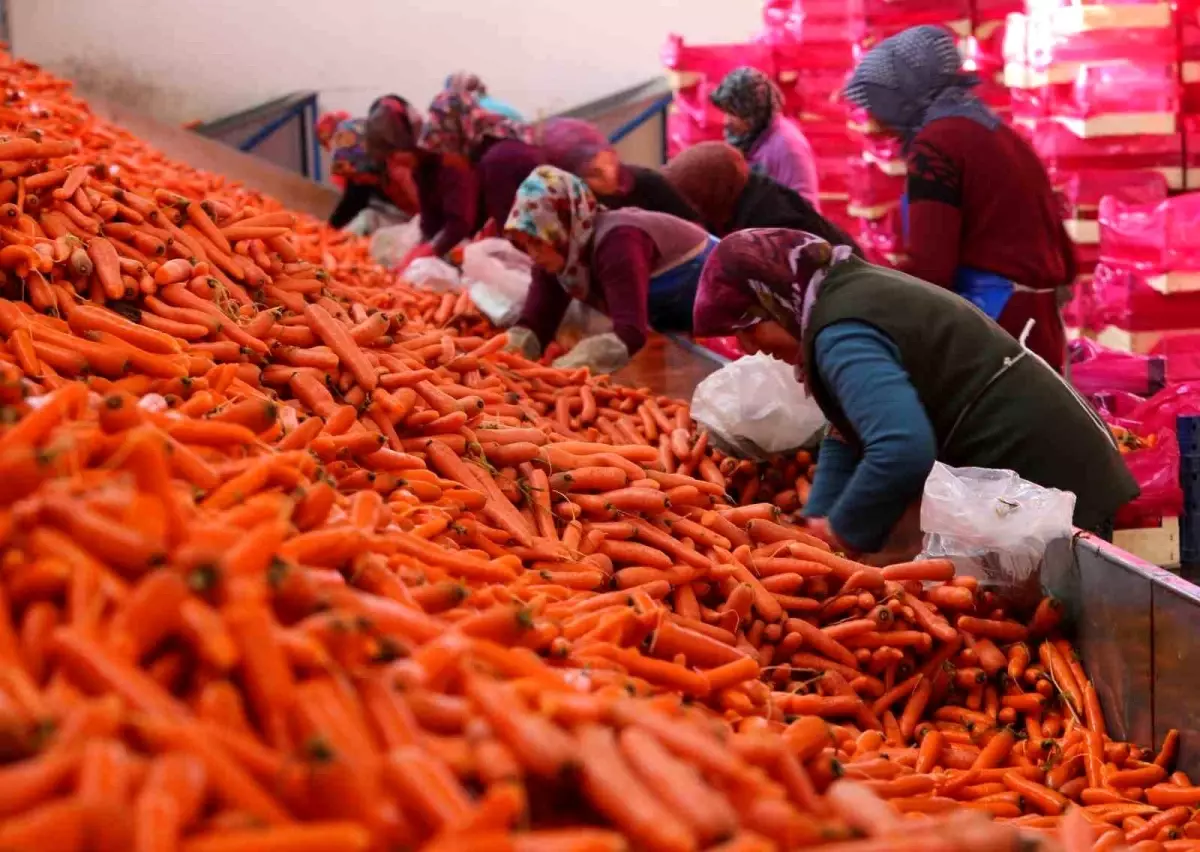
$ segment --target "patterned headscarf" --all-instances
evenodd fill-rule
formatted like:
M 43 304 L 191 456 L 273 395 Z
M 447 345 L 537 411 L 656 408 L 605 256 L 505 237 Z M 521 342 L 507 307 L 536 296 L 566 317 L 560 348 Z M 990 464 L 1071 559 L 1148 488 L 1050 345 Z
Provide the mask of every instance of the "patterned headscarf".
M 358 183 L 377 183 L 384 165 L 374 160 L 368 155 L 366 145 L 366 118 L 345 119 L 337 125 L 329 140 L 329 147 L 331 152 L 330 169 L 331 174 Z
M 519 233 L 549 245 L 564 259 L 565 264 L 558 276 L 559 283 L 572 297 L 585 300 L 590 292 L 589 253 L 594 233 L 599 205 L 594 195 L 584 182 L 574 175 L 551 166 L 541 166 L 532 172 L 521 184 L 505 227 L 506 236 Z
M 730 72 L 711 95 L 710 100 L 720 111 L 746 121 L 749 127 L 745 133 L 734 133 L 727 128 L 725 134 L 726 141 L 748 155 L 759 138 L 769 127 L 783 105 L 782 93 L 772 80 L 763 72 L 751 67 L 740 67 Z
M 830 268 L 852 256 L 852 248 L 845 246 L 833 246 L 815 235 L 801 231 L 773 228 L 743 230 L 724 238 L 707 260 L 699 283 L 694 309 L 693 333 L 698 337 L 724 336 L 766 320 L 774 320 L 798 340 L 802 339 L 803 330 L 821 284 Z
M 469 158 L 475 157 L 484 143 L 489 140 L 516 139 L 527 142 L 532 141 L 533 133 L 531 126 L 484 107 L 475 93 L 446 90 L 437 95 L 429 107 L 428 120 L 420 136 L 419 147 L 435 153 L 457 155 Z
M 848 100 L 869 112 L 876 121 L 900 135 L 907 146 L 926 124 L 936 119 L 948 117 L 969 118 L 990 129 L 995 129 L 1001 121 L 971 90 L 980 82 L 975 74 L 961 70 L 962 61 L 952 34 L 940 26 L 924 25 L 911 28 L 883 41 L 867 54 L 856 69 L 845 89 L 845 95 Z
M 663 168 L 663 174 L 670 182 L 699 213 L 710 232 L 719 235 L 726 231 L 749 178 L 750 170 L 746 159 L 737 148 L 722 142 L 704 142 L 682 151 Z
M 316 123 L 315 129 L 317 138 L 321 146 L 327 150 L 332 152 L 332 139 L 339 125 L 352 117 L 345 111 L 335 111 L 322 114 Z
M 487 89 L 479 76 L 471 72 L 460 71 L 448 76 L 445 82 L 444 89 L 448 91 L 459 93 L 474 93 L 480 96 L 487 96 Z
M 385 95 L 372 102 L 366 121 L 366 142 L 372 147 L 386 155 L 396 151 L 408 151 L 413 149 L 421 129 L 421 118 L 419 113 L 404 99 L 396 95 Z
M 559 168 L 577 175 L 599 154 L 613 149 L 609 140 L 596 126 L 584 120 L 568 118 L 550 118 L 541 127 L 541 144 L 545 151 L 549 162 Z

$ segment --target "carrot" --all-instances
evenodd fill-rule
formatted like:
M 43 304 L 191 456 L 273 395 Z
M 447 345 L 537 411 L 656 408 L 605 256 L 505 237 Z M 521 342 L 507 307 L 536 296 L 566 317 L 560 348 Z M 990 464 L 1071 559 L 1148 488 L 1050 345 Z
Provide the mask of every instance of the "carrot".
M 363 826 L 348 822 L 317 822 L 308 824 L 216 832 L 185 841 L 180 847 L 181 852 L 364 852 L 370 846 L 370 834 Z
M 123 297 L 125 292 L 125 287 L 121 279 L 118 256 L 116 250 L 110 241 L 103 237 L 96 236 L 91 238 L 87 244 L 87 253 L 94 266 L 95 273 L 107 297 L 111 299 L 119 299 Z
M 1009 771 L 1004 774 L 1002 778 L 1003 783 L 1012 790 L 1018 793 L 1042 812 L 1053 815 L 1060 814 L 1065 808 L 1067 803 L 1065 797 L 1043 785 L 1022 776 L 1015 772 Z
M 696 848 L 696 836 L 657 797 L 650 787 L 645 786 L 633 772 L 624 758 L 611 731 L 598 726 L 585 726 L 578 735 L 583 789 L 590 803 L 648 849 L 661 850 L 687 850 Z
M 881 572 L 885 580 L 894 581 L 920 580 L 925 581 L 948 581 L 955 575 L 955 570 L 952 560 L 932 559 L 923 561 L 896 564 L 885 567 Z
M 378 376 L 359 347 L 345 330 L 325 311 L 319 306 L 310 304 L 305 307 L 305 314 L 317 334 L 329 348 L 333 350 L 339 359 L 354 375 L 357 382 L 368 392 L 374 390 L 378 383 Z

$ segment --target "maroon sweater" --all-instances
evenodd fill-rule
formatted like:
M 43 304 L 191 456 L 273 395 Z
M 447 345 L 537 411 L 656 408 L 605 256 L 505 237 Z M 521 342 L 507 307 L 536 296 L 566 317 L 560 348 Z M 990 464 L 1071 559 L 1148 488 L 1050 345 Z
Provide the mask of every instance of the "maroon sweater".
M 592 294 L 588 301 L 603 310 L 613 322 L 614 331 L 632 354 L 644 346 L 649 326 L 648 306 L 646 292 L 651 273 L 658 261 L 658 253 L 653 240 L 647 232 L 631 226 L 619 226 L 610 231 L 594 251 L 591 260 Z M 556 276 L 535 267 L 531 284 L 519 323 L 534 333 L 544 348 L 553 340 L 573 298 L 563 289 Z
M 909 151 L 907 166 L 908 232 L 906 247 L 909 258 L 902 271 L 941 286 L 951 288 L 957 268 L 966 267 L 997 274 L 1040 293 L 1015 292 L 997 322 L 1018 339 L 1032 319 L 1034 323 L 1026 345 L 1060 372 L 1064 365 L 1066 341 L 1054 291 L 1073 282 L 1077 272 L 1073 245 L 1062 224 L 1048 175 L 1030 145 L 1006 125 L 991 130 L 970 119 L 954 117 L 934 120 L 918 134 Z
M 950 287 L 957 267 L 968 267 L 999 274 L 1021 285 L 1038 289 L 1050 289 L 1070 283 L 1076 275 L 1072 247 L 1063 227 L 1047 173 L 1031 147 L 1007 125 L 991 130 L 970 119 L 953 117 L 932 121 L 918 134 L 909 151 L 907 187 L 909 210 L 907 253 L 910 259 L 902 270 L 939 286 Z

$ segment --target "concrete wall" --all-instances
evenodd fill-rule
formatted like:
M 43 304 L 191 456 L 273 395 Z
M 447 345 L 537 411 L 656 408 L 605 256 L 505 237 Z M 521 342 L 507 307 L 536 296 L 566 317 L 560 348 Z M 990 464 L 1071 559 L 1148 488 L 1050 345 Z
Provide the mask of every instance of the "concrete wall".
M 318 90 L 324 107 L 360 113 L 379 92 L 395 91 L 423 105 L 433 96 L 448 73 L 465 67 L 481 75 L 493 93 L 534 117 L 574 106 L 642 82 L 660 71 L 659 52 L 668 34 L 676 31 L 692 42 L 734 42 L 748 39 L 759 27 L 761 0 L 444 0 L 44 0 L 9 0 L 11 35 L 16 53 L 76 81 L 81 88 L 167 121 L 210 120 L 295 90 Z

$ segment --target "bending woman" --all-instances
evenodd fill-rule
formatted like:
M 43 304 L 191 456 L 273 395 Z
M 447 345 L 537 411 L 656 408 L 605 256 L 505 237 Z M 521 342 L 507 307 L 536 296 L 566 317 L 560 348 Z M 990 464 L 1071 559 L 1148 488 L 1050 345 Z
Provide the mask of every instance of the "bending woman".
M 954 291 L 974 302 L 1013 336 L 1021 336 L 1030 320 L 1035 321 L 1028 338 L 1029 347 L 1061 373 L 1065 362 L 1066 336 L 1058 309 L 1077 273 L 1073 245 L 1064 229 L 1046 170 L 1030 145 L 986 107 L 971 91 L 979 79 L 961 70 L 961 60 L 952 35 L 938 26 L 918 26 L 883 41 L 863 59 L 846 88 L 846 98 L 868 111 L 875 122 L 902 139 L 907 160 L 905 251 L 910 260 L 901 268 L 912 275 Z
M 592 305 L 612 318 L 614 331 L 586 338 L 553 364 L 565 368 L 589 367 L 598 373 L 619 370 L 645 343 L 649 330 L 690 332 L 697 284 L 704 263 L 717 241 L 698 226 L 667 214 L 637 209 L 608 210 L 599 206 L 593 193 L 578 177 L 552 167 L 540 167 L 523 182 L 505 229 L 505 236 L 533 259 L 535 268 L 532 284 L 518 324 L 509 331 L 509 348 L 535 360 L 554 338 L 573 299 Z
M 544 154 L 529 142 L 533 134 L 529 126 L 483 107 L 472 92 L 443 91 L 432 102 L 418 144 L 423 165 L 417 171 L 422 209 L 421 225 L 424 242 L 414 252 L 412 257 L 446 254 L 462 241 L 473 236 L 491 219 L 499 227 L 506 220 L 518 187 L 533 169 L 545 161 Z
M 1074 520 L 1081 528 L 1102 532 L 1109 528 L 1118 508 L 1139 493 L 1105 424 L 1063 379 L 971 304 L 946 290 L 896 271 L 873 266 L 810 234 L 778 228 L 741 231 L 723 239 L 705 266 L 696 300 L 694 330 L 698 336 L 737 335 L 747 351 L 763 351 L 792 363 L 834 429 L 820 448 L 820 463 L 805 513 L 851 552 L 877 553 L 908 507 L 919 498 L 935 459 L 949 465 L 1008 469 L 1037 484 L 1073 492 L 1077 497 Z
M 328 145 L 331 152 L 331 176 L 343 187 L 343 195 L 328 220 L 333 228 L 343 228 L 375 201 L 382 201 L 409 215 L 415 215 L 419 205 L 412 169 L 412 162 L 401 153 L 415 141 L 414 127 L 419 127 L 420 119 L 405 100 L 396 95 L 388 95 L 375 100 L 366 119 L 343 119 L 329 132 Z
M 663 168 L 664 175 L 701 215 L 702 222 L 711 233 L 720 236 L 750 228 L 786 228 L 810 232 L 835 245 L 848 245 L 860 256 L 861 251 L 853 239 L 840 228 L 822 216 L 809 201 L 791 189 L 764 175 L 753 172 L 740 151 L 727 143 L 704 142 L 682 151 Z
M 610 209 L 632 207 L 665 213 L 690 221 L 698 221 L 699 215 L 661 173 L 655 169 L 625 165 L 605 135 L 591 123 L 579 119 L 551 118 L 541 128 L 541 140 L 549 164 L 581 177 L 604 206 Z
M 742 67 L 730 72 L 711 95 L 710 102 L 725 114 L 725 140 L 742 152 L 753 169 L 794 190 L 819 209 L 818 175 L 812 147 L 797 123 L 782 114 L 783 97 L 777 86 L 762 71 L 749 67 Z

